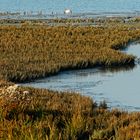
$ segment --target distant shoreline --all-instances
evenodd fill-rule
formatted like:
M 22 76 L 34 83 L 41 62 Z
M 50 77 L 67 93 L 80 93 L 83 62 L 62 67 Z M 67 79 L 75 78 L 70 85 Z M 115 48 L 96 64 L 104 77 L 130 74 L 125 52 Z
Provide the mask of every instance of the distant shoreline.
M 68 19 L 83 18 L 125 18 L 132 17 L 130 18 L 136 17 L 140 17 L 140 11 L 132 12 L 95 12 L 79 13 L 70 13 L 72 14 L 58 13 L 53 12 L 50 14 L 45 14 L 40 11 L 38 12 L 0 12 L 0 19 L 49 19 L 64 18 Z

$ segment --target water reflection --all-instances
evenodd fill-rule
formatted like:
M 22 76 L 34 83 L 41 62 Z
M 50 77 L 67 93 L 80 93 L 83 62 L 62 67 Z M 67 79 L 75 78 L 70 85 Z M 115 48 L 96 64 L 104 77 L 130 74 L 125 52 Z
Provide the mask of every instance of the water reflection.
M 130 65 L 121 66 L 117 67 L 119 66 L 114 67 L 102 68 L 101 67 L 99 72 L 102 73 L 110 73 L 108 72 L 112 73 L 116 73 L 129 71 L 133 71 L 133 69 L 137 67 L 135 64 L 132 64 Z

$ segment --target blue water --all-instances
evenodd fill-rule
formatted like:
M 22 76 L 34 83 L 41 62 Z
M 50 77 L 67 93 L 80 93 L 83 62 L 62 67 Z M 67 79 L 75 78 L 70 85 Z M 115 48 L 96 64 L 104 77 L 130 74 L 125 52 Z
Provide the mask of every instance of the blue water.
M 72 13 L 87 13 L 92 12 L 90 13 L 107 12 L 133 12 L 140 11 L 140 0 L 0 0 L 0 12 L 5 12 L 7 11 L 12 12 L 35 11 L 42 11 L 46 14 L 49 14 L 53 12 L 55 13 L 59 13 L 59 14 L 63 13 L 64 9 L 69 8 L 74 12 Z
M 103 101 L 101 100 L 106 100 L 108 104 L 111 108 L 120 108 L 124 110 L 133 111 L 140 111 L 140 64 L 136 64 L 136 66 L 132 68 L 115 69 L 113 71 L 112 69 L 106 70 L 99 68 L 69 71 L 62 72 L 57 75 L 43 79 L 39 80 L 37 80 L 34 82 L 23 84 L 22 85 L 26 86 L 30 86 L 38 88 L 45 88 L 53 90 L 62 91 L 72 91 L 80 93 L 84 95 L 89 96 L 94 100 L 98 102 Z M 140 55 L 140 44 L 131 44 L 126 52 L 126 53 L 136 55 L 139 59 Z

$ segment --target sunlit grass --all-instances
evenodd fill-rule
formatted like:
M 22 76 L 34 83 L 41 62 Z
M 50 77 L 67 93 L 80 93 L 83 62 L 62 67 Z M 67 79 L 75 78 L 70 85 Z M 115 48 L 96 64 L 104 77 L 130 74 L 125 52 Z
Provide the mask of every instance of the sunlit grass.
M 15 81 L 22 82 L 30 80 L 55 74 L 62 70 L 69 69 L 85 68 L 90 67 L 102 66 L 106 67 L 115 66 L 125 65 L 134 63 L 134 56 L 124 54 L 119 51 L 113 50 L 124 48 L 128 42 L 138 39 L 140 34 L 140 30 L 129 30 L 129 28 L 124 26 L 110 27 L 105 28 L 101 27 L 76 27 L 72 26 L 64 27 L 47 27 L 41 26 L 37 27 L 27 26 L 22 27 L 10 26 L 0 26 L 0 53 L 1 51 L 0 60 L 0 68 L 1 66 L 0 76 L 7 80 L 11 81 Z

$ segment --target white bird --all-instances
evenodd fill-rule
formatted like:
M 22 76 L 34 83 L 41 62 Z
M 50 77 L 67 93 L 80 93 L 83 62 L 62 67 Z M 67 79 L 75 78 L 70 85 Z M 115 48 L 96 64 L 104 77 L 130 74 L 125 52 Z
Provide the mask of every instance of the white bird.
M 65 9 L 64 12 L 64 14 L 72 14 L 72 10 L 70 9 Z

